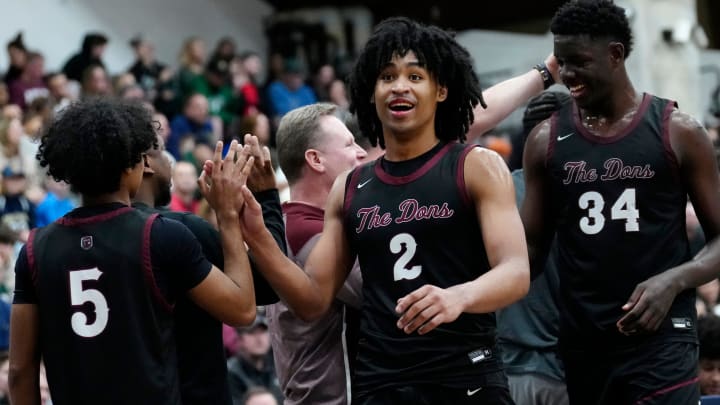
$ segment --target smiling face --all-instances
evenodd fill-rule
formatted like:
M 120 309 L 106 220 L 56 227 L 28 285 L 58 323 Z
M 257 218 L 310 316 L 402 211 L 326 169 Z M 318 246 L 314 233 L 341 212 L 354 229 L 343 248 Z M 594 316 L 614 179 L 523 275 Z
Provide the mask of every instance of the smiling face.
M 320 142 L 316 149 L 319 152 L 319 156 L 323 166 L 328 183 L 331 186 L 337 176 L 343 172 L 359 165 L 367 154 L 355 141 L 354 137 L 344 124 L 336 117 L 332 115 L 326 115 L 319 118 L 319 128 L 321 133 Z
M 447 96 L 447 88 L 438 85 L 436 80 L 419 62 L 414 52 L 409 51 L 403 56 L 395 55 L 381 70 L 375 85 L 373 99 L 378 117 L 383 125 L 383 132 L 385 137 L 403 134 L 414 134 L 429 131 L 434 132 L 434 123 L 437 103 L 445 100 Z
M 554 52 L 560 67 L 560 75 L 563 82 L 568 88 L 571 96 L 581 108 L 592 109 L 596 106 L 608 102 L 613 88 L 616 69 L 624 62 L 622 55 L 624 49 L 621 44 L 600 39 L 594 40 L 585 35 L 556 35 L 554 39 Z

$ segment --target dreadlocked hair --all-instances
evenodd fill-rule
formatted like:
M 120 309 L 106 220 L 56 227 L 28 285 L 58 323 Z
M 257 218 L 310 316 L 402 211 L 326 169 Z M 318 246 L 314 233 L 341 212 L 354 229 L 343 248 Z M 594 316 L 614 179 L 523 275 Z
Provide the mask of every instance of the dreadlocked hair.
M 157 139 L 154 125 L 148 110 L 139 102 L 113 100 L 97 98 L 76 102 L 61 110 L 41 138 L 41 143 L 38 150 L 37 157 L 42 167 L 48 167 L 48 174 L 57 180 L 67 182 L 75 192 L 93 196 L 114 192 L 119 189 L 121 176 L 124 170 L 135 166 L 142 158 L 142 154 L 151 148 L 157 148 Z
M 633 46 L 632 30 L 624 9 L 614 4 L 613 0 L 576 0 L 566 3 L 560 7 L 551 21 L 550 28 L 553 35 L 587 35 L 592 39 L 607 39 L 623 44 L 625 52 L 624 56 L 627 60 Z
M 421 66 L 425 68 L 439 84 L 447 88 L 447 99 L 438 104 L 435 122 L 436 135 L 439 139 L 447 141 L 457 140 L 464 141 L 468 130 L 474 119 L 473 109 L 479 103 L 486 109 L 479 81 L 473 69 L 473 62 L 469 52 L 455 40 L 454 35 L 435 26 L 424 25 L 404 17 L 393 17 L 379 23 L 360 54 L 349 77 L 350 111 L 357 114 L 361 132 L 367 136 L 373 146 L 385 147 L 381 123 L 371 100 L 379 74 L 386 64 L 395 56 L 404 57 L 410 50 L 416 55 Z

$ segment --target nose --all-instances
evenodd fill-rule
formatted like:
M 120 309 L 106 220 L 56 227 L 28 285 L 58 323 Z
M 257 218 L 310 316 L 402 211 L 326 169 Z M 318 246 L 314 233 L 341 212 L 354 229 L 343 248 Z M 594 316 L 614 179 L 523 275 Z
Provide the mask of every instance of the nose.
M 361 160 L 367 157 L 367 151 L 366 151 L 361 147 L 359 145 L 355 144 L 355 145 L 357 156 L 358 159 Z
M 568 79 L 573 79 L 575 76 L 575 72 L 572 68 L 567 65 L 564 65 L 559 67 L 559 76 L 562 82 L 566 83 Z
M 394 92 L 403 92 L 407 91 L 408 87 L 408 82 L 402 77 L 397 78 L 399 79 L 394 80 L 391 89 Z

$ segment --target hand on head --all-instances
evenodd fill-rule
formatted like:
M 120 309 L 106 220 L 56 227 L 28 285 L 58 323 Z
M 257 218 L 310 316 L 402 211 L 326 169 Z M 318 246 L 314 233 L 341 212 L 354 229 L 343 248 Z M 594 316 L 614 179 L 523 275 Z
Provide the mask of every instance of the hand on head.
M 561 80 L 559 72 L 559 65 L 554 53 L 550 53 L 546 58 L 544 62 L 551 74 L 556 84 L 557 83 L 561 83 Z

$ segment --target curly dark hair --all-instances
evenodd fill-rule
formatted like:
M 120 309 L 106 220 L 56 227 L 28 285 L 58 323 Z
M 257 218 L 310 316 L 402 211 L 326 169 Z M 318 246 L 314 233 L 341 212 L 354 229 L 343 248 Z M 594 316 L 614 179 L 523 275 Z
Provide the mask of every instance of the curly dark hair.
M 154 125 L 149 111 L 139 102 L 103 99 L 98 98 L 76 102 L 63 109 L 42 136 L 37 156 L 42 167 L 48 167 L 48 174 L 57 180 L 69 183 L 75 192 L 87 195 L 95 196 L 113 192 L 119 189 L 121 176 L 124 170 L 135 166 L 142 158 L 142 154 L 151 148 L 157 148 L 157 139 Z
M 703 359 L 720 360 L 720 317 L 712 314 L 708 314 L 698 320 L 697 328 L 699 343 L 699 358 Z
M 379 23 L 360 54 L 349 77 L 350 111 L 357 114 L 361 132 L 367 136 L 374 147 L 379 143 L 384 149 L 385 144 L 382 134 L 382 126 L 374 106 L 370 101 L 373 95 L 378 76 L 386 64 L 396 55 L 404 57 L 410 50 L 416 55 L 420 64 L 426 69 L 441 86 L 447 87 L 447 99 L 438 104 L 435 122 L 436 135 L 443 140 L 465 140 L 465 135 L 474 119 L 473 109 L 479 103 L 486 108 L 479 81 L 473 68 L 473 61 L 468 51 L 456 41 L 453 34 L 434 26 L 425 25 L 404 17 L 393 17 Z
M 550 25 L 551 32 L 555 35 L 588 35 L 592 40 L 603 39 L 622 43 L 625 51 L 624 57 L 627 59 L 633 47 L 633 39 L 630 24 L 624 9 L 614 4 L 613 0 L 573 0 L 560 7 L 552 19 Z

